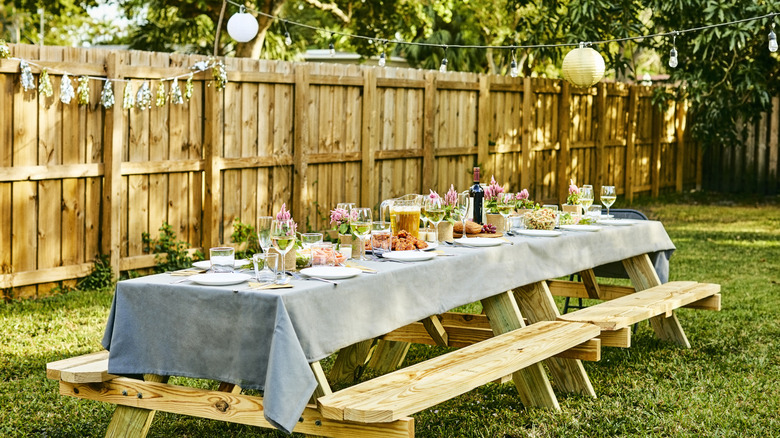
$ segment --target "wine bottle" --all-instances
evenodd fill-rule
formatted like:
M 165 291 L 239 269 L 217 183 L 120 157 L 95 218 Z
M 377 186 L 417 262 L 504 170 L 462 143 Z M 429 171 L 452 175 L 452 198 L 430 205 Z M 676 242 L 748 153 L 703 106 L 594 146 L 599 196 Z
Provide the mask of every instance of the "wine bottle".
M 473 208 L 473 221 L 479 224 L 483 224 L 483 205 L 484 191 L 480 184 L 480 167 L 474 167 L 473 172 L 473 176 L 474 184 L 471 186 L 469 191 Z

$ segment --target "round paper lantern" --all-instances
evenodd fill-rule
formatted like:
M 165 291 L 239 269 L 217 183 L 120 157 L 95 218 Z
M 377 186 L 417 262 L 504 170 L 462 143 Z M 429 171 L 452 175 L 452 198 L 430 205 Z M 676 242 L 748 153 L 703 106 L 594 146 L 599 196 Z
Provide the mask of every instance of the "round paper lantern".
M 233 15 L 229 20 L 227 24 L 227 30 L 230 36 L 236 41 L 242 43 L 250 41 L 257 35 L 259 27 L 257 20 L 250 14 L 242 11 Z
M 589 47 L 585 47 L 583 43 L 579 45 L 581 46 L 570 51 L 565 57 L 562 64 L 562 73 L 564 78 L 577 87 L 589 87 L 599 82 L 603 77 L 605 70 L 605 65 L 603 57 L 595 50 Z

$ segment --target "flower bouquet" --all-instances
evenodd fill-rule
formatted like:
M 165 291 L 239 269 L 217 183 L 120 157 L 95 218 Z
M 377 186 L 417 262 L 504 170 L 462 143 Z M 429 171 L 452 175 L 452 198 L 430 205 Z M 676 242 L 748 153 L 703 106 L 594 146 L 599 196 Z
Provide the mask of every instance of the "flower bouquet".
M 580 204 L 580 192 L 579 188 L 575 185 L 573 180 L 571 180 L 568 191 L 568 195 L 566 200 L 566 204 L 562 205 L 562 212 L 569 213 L 574 216 L 581 217 L 582 215 L 582 208 Z
M 338 234 L 338 242 L 337 246 L 346 245 L 352 246 L 357 239 L 353 239 L 350 229 L 350 219 L 355 219 L 357 212 L 357 210 L 348 211 L 342 208 L 335 208 L 337 209 L 331 210 L 330 223 Z

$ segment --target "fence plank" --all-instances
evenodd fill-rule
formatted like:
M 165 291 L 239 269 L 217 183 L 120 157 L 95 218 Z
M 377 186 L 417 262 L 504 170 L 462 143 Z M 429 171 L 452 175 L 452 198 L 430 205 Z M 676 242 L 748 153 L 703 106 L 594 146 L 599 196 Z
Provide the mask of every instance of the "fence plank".
M 778 168 L 779 162 L 778 143 L 780 132 L 780 97 L 774 97 L 772 100 L 772 107 L 770 123 L 767 180 L 769 190 L 769 194 L 774 194 L 778 193 Z
M 14 131 L 13 121 L 14 107 L 16 93 L 14 89 L 14 83 L 15 75 L 0 74 L 0 108 L 4 108 L 0 113 L 0 167 L 9 168 L 13 165 L 12 159 L 13 155 Z M 0 274 L 5 274 L 13 271 L 12 247 L 13 239 L 12 231 L 13 205 L 12 189 L 13 183 L 0 182 Z M 2 298 L 11 298 L 4 295 L 6 291 L 2 290 Z

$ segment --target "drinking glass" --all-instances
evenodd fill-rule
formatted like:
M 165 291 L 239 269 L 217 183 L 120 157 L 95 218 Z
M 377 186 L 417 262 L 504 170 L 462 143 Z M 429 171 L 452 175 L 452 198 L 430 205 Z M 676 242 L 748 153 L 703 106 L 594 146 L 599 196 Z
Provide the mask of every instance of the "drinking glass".
M 602 186 L 601 189 L 600 199 L 601 203 L 605 205 L 607 209 L 607 215 L 609 218 L 609 210 L 611 206 L 616 200 L 616 191 L 614 186 Z
M 594 194 L 592 186 L 586 185 L 580 188 L 580 198 L 579 196 L 580 204 L 584 210 L 582 211 L 587 211 L 592 204 L 594 200 Z
M 257 218 L 257 222 L 256 231 L 258 236 L 258 240 L 259 244 L 262 249 L 263 253 L 268 253 L 268 251 L 272 245 L 271 240 L 270 233 L 271 229 L 271 225 L 273 218 L 270 216 L 262 216 Z
M 347 211 L 349 213 L 352 209 L 356 208 L 356 204 L 354 203 L 338 203 L 336 208 L 339 209 L 343 209 Z
M 302 233 L 301 236 L 301 244 L 304 249 L 310 249 L 314 243 L 317 243 L 323 241 L 323 233 Z
M 508 218 L 511 213 L 514 209 L 515 205 L 515 198 L 514 194 L 510 193 L 506 193 L 499 196 L 497 206 L 499 214 L 503 217 L 505 222 L 504 227 L 505 230 L 510 230 L 510 226 Z
M 234 269 L 234 248 L 230 247 L 215 247 L 210 249 L 210 259 L 212 272 L 217 273 L 232 273 Z
M 457 204 L 454 209 L 459 213 L 463 228 L 462 229 L 462 237 L 467 237 L 466 228 L 466 223 L 468 219 L 468 213 L 470 206 L 470 202 L 471 198 L 468 191 L 465 191 L 458 194 L 458 199 Z
M 278 254 L 274 253 L 259 253 L 253 255 L 252 259 L 255 273 L 255 277 L 258 282 L 265 283 L 275 282 L 277 278 Z
M 438 225 L 444 218 L 445 212 L 443 200 L 441 197 L 432 198 L 430 197 L 425 197 L 424 202 L 425 217 L 433 224 L 434 232 L 434 242 L 438 242 Z
M 335 250 L 332 242 L 318 242 L 312 245 L 312 266 L 335 266 Z
M 270 235 L 272 243 L 275 249 L 279 252 L 281 260 L 281 275 L 277 281 L 280 284 L 285 284 L 289 282 L 289 278 L 286 274 L 285 265 L 285 256 L 294 246 L 296 238 L 296 226 L 295 221 L 291 220 L 272 220 Z
M 365 245 L 364 238 L 370 234 L 372 225 L 372 210 L 369 208 L 357 208 L 353 210 L 357 212 L 350 215 L 350 227 L 353 233 L 359 240 L 359 248 L 357 257 L 352 257 L 358 260 L 369 260 L 365 254 Z

